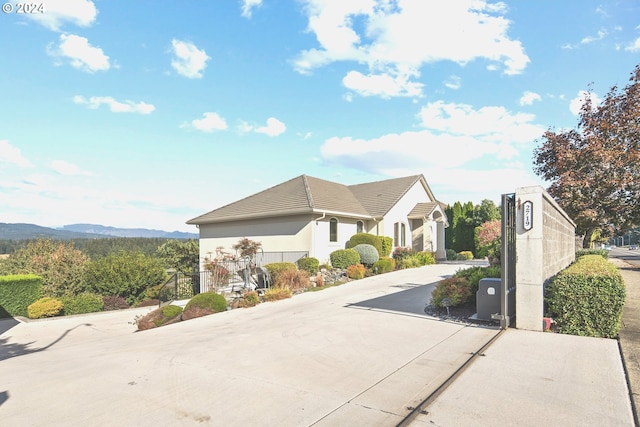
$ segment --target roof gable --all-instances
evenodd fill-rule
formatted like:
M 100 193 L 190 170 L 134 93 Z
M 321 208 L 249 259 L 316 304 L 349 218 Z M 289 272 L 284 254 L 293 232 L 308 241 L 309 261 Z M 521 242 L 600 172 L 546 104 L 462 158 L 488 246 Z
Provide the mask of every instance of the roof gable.
M 188 224 L 202 224 L 285 215 L 322 212 L 367 218 L 384 216 L 417 182 L 421 181 L 429 197 L 433 197 L 422 175 L 417 175 L 349 186 L 304 175 L 302 175 L 187 221 Z

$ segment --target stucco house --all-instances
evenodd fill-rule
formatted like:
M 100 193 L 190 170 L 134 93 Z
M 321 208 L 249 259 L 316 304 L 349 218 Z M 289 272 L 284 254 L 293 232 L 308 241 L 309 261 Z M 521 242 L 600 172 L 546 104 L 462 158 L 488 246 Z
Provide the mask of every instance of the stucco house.
M 416 175 L 354 185 L 345 185 L 305 175 L 302 175 L 187 221 L 199 228 L 201 263 L 204 258 L 215 256 L 217 247 L 223 247 L 229 251 L 234 244 L 244 237 L 261 242 L 264 253 L 264 262 L 295 261 L 303 256 L 316 257 L 321 263 L 329 261 L 329 254 L 338 249 L 343 249 L 351 236 L 359 231 L 393 238 L 394 247 L 411 247 L 416 250 L 433 251 L 438 259 L 446 258 L 444 231 L 448 224 L 441 204 L 436 200 L 423 175 Z

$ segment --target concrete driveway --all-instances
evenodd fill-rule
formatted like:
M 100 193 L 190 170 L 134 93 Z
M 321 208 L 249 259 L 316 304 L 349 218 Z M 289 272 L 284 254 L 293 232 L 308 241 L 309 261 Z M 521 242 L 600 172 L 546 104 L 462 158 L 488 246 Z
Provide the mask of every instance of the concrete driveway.
M 397 425 L 409 411 L 438 387 L 474 353 L 498 333 L 498 329 L 444 322 L 426 316 L 423 311 L 435 282 L 464 266 L 441 264 L 376 276 L 318 292 L 301 294 L 287 300 L 230 311 L 138 333 L 130 322 L 150 309 L 142 309 L 21 323 L 10 320 L 0 322 L 0 419 L 3 425 L 25 426 L 150 425 L 284 426 Z

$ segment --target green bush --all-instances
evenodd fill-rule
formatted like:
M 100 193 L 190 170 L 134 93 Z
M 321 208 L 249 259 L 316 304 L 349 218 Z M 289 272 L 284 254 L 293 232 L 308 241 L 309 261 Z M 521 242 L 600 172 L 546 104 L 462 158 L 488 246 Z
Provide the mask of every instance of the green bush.
M 380 253 L 381 258 L 382 257 L 389 257 L 392 251 L 393 247 L 393 238 L 385 236 L 379 236 L 381 241 L 382 249 Z
M 456 260 L 472 260 L 474 259 L 474 255 L 473 254 L 471 251 L 462 251 L 458 253 L 456 257 Z
M 88 291 L 104 296 L 122 296 L 132 305 L 144 299 L 146 289 L 162 283 L 166 280 L 167 275 L 161 259 L 146 256 L 140 252 L 120 252 L 88 263 L 85 267 L 85 286 Z
M 484 278 L 501 278 L 501 268 L 496 266 L 486 267 L 476 266 L 478 267 L 472 267 L 457 271 L 452 277 L 461 277 L 466 279 L 470 287 L 471 297 L 474 298 L 479 288 L 479 281 Z
M 428 265 L 436 264 L 436 261 L 434 253 L 430 252 L 420 251 L 422 252 L 417 252 L 414 256 L 419 262 L 421 266 Z
M 0 276 L 0 318 L 7 318 L 17 316 L 28 316 L 28 306 L 41 298 L 43 281 L 42 277 L 31 274 L 15 275 Z
M 214 292 L 205 292 L 194 296 L 194 297 L 189 300 L 185 307 L 184 311 L 187 311 L 192 308 L 196 307 L 200 308 L 209 309 L 214 313 L 227 311 L 227 303 L 225 298 L 221 295 Z
M 360 256 L 358 252 L 352 248 L 348 249 L 340 249 L 330 253 L 330 259 L 331 265 L 335 268 L 345 269 L 351 265 L 360 264 Z
M 298 269 L 306 271 L 311 275 L 315 275 L 319 270 L 319 259 L 312 257 L 305 257 L 298 260 L 297 263 Z
M 403 257 L 396 260 L 396 268 L 400 270 L 401 269 L 415 268 L 419 267 L 423 265 L 421 259 L 415 255 L 407 256 Z
M 360 257 L 360 263 L 368 267 L 372 266 L 375 262 L 379 260 L 380 256 L 379 257 L 379 252 L 373 245 L 367 244 L 359 244 L 352 248 L 357 251 Z
M 57 316 L 62 314 L 63 310 L 63 304 L 60 300 L 50 297 L 44 297 L 29 305 L 27 309 L 28 317 L 32 319 L 38 319 L 48 317 L 52 317 Z
M 448 298 L 450 307 L 461 305 L 469 301 L 471 297 L 471 290 L 468 281 L 462 277 L 451 277 L 443 280 L 438 283 L 432 293 L 431 298 L 431 305 L 435 307 L 446 307 L 443 303 L 446 297 Z
M 168 305 L 152 311 L 137 321 L 138 330 L 140 331 L 162 326 L 178 322 L 181 320 L 182 308 L 174 305 Z
M 452 261 L 456 260 L 457 254 L 454 249 L 446 249 L 446 258 L 448 261 Z
M 99 312 L 103 310 L 104 306 L 103 298 L 99 295 L 90 293 L 82 293 L 75 296 L 65 296 L 60 298 L 63 303 L 64 315 L 71 315 L 88 313 Z
M 282 272 L 287 271 L 297 271 L 298 267 L 294 263 L 290 262 L 277 262 L 275 263 L 271 263 L 264 265 L 264 269 L 265 267 L 269 273 L 271 283 L 277 283 L 278 277 Z
M 576 259 L 582 256 L 587 255 L 599 255 L 606 259 L 608 259 L 609 255 L 608 251 L 604 249 L 581 249 L 577 251 L 576 252 Z
M 366 269 L 364 265 L 360 264 L 354 264 L 356 265 L 351 265 L 347 267 L 347 276 L 351 279 L 359 280 L 364 278 Z
M 382 241 L 380 237 L 372 234 L 366 233 L 357 233 L 350 238 L 347 244 L 347 248 L 354 248 L 361 244 L 367 244 L 373 246 L 378 254 L 378 257 L 380 257 L 383 251 L 382 245 Z
M 571 265 L 557 274 L 547 288 L 546 299 L 549 316 L 553 318 L 560 333 L 584 336 L 613 338 L 618 335 L 625 300 L 626 292 L 622 277 L 617 268 L 599 255 L 583 255 Z
M 374 263 L 372 268 L 375 274 L 380 274 L 390 272 L 395 270 L 395 262 L 393 258 L 387 257 L 382 257 L 375 263 Z

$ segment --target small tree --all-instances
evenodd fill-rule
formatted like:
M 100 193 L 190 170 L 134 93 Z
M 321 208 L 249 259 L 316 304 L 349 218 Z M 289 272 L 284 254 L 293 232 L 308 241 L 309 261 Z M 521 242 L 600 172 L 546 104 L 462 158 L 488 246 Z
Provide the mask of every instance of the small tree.
M 245 237 L 237 242 L 237 243 L 231 247 L 238 252 L 240 257 L 244 257 L 247 256 L 254 260 L 257 253 L 262 247 L 262 243 L 255 241 L 249 239 Z
M 199 245 L 197 239 L 190 239 L 185 241 L 175 240 L 170 240 L 161 245 L 157 250 L 157 254 L 162 261 L 164 262 L 166 267 L 169 268 L 186 273 L 191 271 L 194 267 L 198 265 L 199 259 Z

